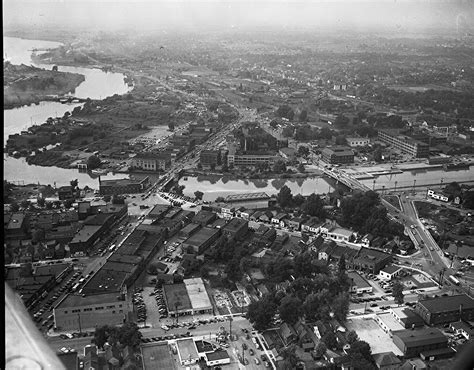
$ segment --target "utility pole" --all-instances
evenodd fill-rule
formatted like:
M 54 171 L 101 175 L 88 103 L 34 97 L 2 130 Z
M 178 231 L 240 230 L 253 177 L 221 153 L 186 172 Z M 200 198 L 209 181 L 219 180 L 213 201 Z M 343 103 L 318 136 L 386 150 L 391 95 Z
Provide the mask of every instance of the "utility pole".
M 229 316 L 229 339 L 232 340 L 232 323 L 233 319 L 232 316 Z
M 81 321 L 79 312 L 77 315 L 78 315 L 79 332 L 82 334 Z

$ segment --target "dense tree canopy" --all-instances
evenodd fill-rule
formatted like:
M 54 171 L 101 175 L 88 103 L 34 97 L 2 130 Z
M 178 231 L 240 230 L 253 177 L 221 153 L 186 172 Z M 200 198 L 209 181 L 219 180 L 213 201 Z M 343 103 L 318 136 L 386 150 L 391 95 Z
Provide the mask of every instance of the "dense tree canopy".
M 272 319 L 276 312 L 277 306 L 272 296 L 267 295 L 258 301 L 251 303 L 248 308 L 248 317 L 250 321 L 253 325 L 256 330 L 265 330 L 270 326 Z

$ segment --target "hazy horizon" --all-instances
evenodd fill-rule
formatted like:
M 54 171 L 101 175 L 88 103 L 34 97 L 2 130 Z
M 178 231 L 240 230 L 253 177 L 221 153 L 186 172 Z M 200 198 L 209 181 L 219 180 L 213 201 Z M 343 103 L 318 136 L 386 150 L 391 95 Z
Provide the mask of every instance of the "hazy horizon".
M 114 31 L 122 29 L 152 30 L 165 29 L 185 29 L 189 30 L 228 29 L 243 30 L 257 28 L 320 28 L 330 30 L 342 28 L 358 31 L 373 30 L 401 32 L 432 32 L 437 29 L 473 34 L 474 8 L 472 1 L 456 0 L 421 0 L 417 1 L 401 0 L 338 0 L 288 1 L 268 0 L 212 1 L 192 0 L 184 1 L 162 0 L 127 0 L 102 0 L 98 1 L 86 0 L 38 0 L 5 0 L 3 4 L 4 30 L 14 27 L 46 28 L 54 26 L 72 30 L 89 29 L 93 31 Z

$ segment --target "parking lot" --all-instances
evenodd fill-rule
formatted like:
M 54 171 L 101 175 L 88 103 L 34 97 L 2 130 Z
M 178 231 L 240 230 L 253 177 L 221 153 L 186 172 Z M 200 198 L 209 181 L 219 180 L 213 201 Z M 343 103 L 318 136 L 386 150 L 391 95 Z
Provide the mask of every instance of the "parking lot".
M 393 342 L 388 334 L 382 330 L 375 320 L 370 317 L 362 317 L 358 318 L 354 318 L 348 319 L 346 325 L 348 330 L 352 330 L 356 331 L 361 341 L 365 341 L 369 344 L 373 353 L 378 353 L 391 351 L 397 355 L 402 355 L 402 353 Z

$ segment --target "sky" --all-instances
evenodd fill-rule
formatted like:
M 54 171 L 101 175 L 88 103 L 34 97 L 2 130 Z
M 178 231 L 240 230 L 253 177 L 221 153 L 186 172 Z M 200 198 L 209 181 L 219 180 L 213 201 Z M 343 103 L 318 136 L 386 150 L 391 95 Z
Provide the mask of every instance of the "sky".
M 244 29 L 255 27 L 298 27 L 336 29 L 341 27 L 357 30 L 382 28 L 390 30 L 430 30 L 434 28 L 450 28 L 454 29 L 471 26 L 474 22 L 474 0 L 286 0 L 121 0 L 3 0 L 4 27 L 15 25 L 25 25 L 30 27 L 47 26 L 52 25 L 74 29 L 116 30 L 125 28 L 146 29 L 174 28 L 217 29 L 235 28 Z

